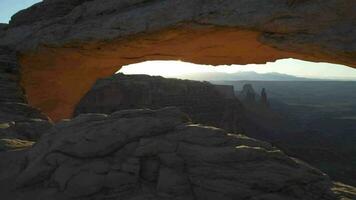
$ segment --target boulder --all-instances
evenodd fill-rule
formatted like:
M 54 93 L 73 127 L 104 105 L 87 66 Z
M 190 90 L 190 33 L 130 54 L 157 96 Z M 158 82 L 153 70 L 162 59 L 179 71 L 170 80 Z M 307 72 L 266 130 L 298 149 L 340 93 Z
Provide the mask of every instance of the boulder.
M 157 110 L 128 110 L 115 112 L 111 115 L 88 114 L 80 115 L 72 120 L 63 121 L 55 125 L 27 154 L 28 162 L 18 175 L 13 177 L 16 181 L 16 189 L 1 196 L 7 199 L 109 199 L 209 199 L 260 199 L 285 199 L 326 200 L 340 199 L 347 194 L 349 199 L 355 198 L 352 193 L 342 193 L 333 191 L 334 185 L 325 174 L 298 160 L 287 156 L 282 152 L 268 143 L 260 141 L 241 135 L 229 134 L 221 129 L 191 124 L 185 114 L 174 107 Z M 0 181 L 0 185 L 5 183 Z

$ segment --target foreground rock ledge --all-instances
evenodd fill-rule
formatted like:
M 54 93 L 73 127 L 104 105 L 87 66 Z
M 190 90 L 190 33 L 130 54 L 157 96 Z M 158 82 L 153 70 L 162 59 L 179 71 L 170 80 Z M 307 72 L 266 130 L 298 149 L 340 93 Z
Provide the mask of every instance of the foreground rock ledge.
M 22 11 L 13 16 L 9 25 L 0 25 L 0 45 L 10 46 L 21 53 L 22 85 L 25 89 L 30 104 L 42 110 L 55 120 L 68 118 L 73 111 L 74 107 L 97 79 L 111 75 L 123 65 L 150 60 L 180 60 L 197 63 L 214 65 L 231 64 L 263 63 L 284 58 L 295 58 L 313 61 L 323 61 L 356 66 L 356 25 L 356 2 L 352 0 L 219 0 L 109 0 L 45 0 L 27 9 Z
M 28 153 L 28 163 L 16 179 L 16 191 L 9 190 L 0 196 L 6 199 L 30 200 L 35 199 L 166 199 L 228 200 L 233 199 L 274 200 L 283 199 L 328 200 L 341 198 L 337 193 L 341 187 L 333 191 L 333 184 L 325 174 L 295 159 L 289 157 L 269 144 L 240 135 L 227 134 L 224 130 L 191 124 L 185 115 L 175 108 L 165 108 L 157 111 L 147 110 L 131 110 L 115 112 L 112 116 L 93 114 L 81 115 L 71 121 L 64 121 L 58 124 L 39 141 Z

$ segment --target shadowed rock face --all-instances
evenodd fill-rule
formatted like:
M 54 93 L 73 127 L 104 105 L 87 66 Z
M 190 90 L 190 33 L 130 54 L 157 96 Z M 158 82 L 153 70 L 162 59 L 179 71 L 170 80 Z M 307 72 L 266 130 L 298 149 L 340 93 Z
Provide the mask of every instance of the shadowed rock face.
M 241 132 L 242 128 L 242 123 L 244 119 L 244 108 L 238 99 L 234 97 L 233 86 L 216 86 L 206 82 L 163 78 L 163 77 L 143 75 L 126 75 L 119 73 L 107 78 L 98 80 L 92 88 L 80 101 L 75 109 L 74 116 L 85 113 L 101 113 L 110 114 L 118 110 L 147 108 L 156 109 L 171 106 L 175 106 L 179 108 L 190 116 L 193 122 L 222 128 L 231 132 Z
M 19 66 L 16 56 L 16 52 L 8 48 L 0 46 L 0 138 L 9 138 L 34 139 L 38 139 L 51 125 L 47 116 L 46 116 L 38 110 L 28 105 L 26 99 L 24 92 L 19 83 L 20 79 Z
M 266 90 L 264 87 L 261 91 L 261 95 L 260 95 L 261 97 L 260 102 L 263 106 L 268 107 L 269 107 L 269 104 Z
M 251 84 L 246 84 L 243 86 L 243 90 L 240 92 L 239 97 L 244 103 L 249 104 L 256 104 L 256 93 L 253 88 Z
M 314 61 L 326 61 L 356 66 L 355 54 L 356 46 L 355 35 L 356 4 L 354 0 L 227 0 L 223 1 L 181 0 L 168 0 L 164 1 L 154 0 L 103 0 L 46 0 L 13 16 L 9 26 L 1 32 L 0 44 L 11 46 L 22 52 L 21 60 L 22 68 L 22 84 L 25 89 L 31 104 L 49 114 L 53 119 L 57 120 L 69 117 L 80 99 L 97 79 L 111 75 L 122 66 L 147 60 L 182 60 L 196 63 L 217 65 L 222 64 L 237 64 L 260 63 L 290 57 Z M 76 83 L 79 78 L 81 83 Z
M 7 199 L 108 199 L 177 199 L 216 200 L 243 199 L 266 200 L 287 199 L 324 200 L 341 199 L 340 195 L 332 191 L 333 185 L 326 175 L 295 159 L 289 157 L 269 144 L 240 135 L 228 134 L 220 129 L 190 124 L 185 114 L 174 108 L 167 108 L 156 111 L 148 110 L 129 110 L 116 112 L 110 116 L 93 114 L 81 115 L 70 121 L 64 121 L 59 123 L 28 152 L 28 163 L 25 168 L 16 178 L 16 185 L 19 189 L 14 191 L 9 190 L 1 196 Z

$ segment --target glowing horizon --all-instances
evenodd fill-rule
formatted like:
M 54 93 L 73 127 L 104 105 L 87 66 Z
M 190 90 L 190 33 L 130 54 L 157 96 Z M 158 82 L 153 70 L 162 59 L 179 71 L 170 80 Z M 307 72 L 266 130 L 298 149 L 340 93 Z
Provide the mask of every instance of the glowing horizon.
M 353 80 L 356 80 L 356 69 L 346 66 L 327 63 L 316 63 L 293 59 L 283 59 L 275 62 L 271 62 L 264 64 L 234 65 L 229 66 L 225 65 L 217 66 L 205 65 L 201 65 L 179 61 L 150 61 L 124 66 L 118 71 L 127 74 L 140 74 L 157 75 L 165 77 L 183 77 L 190 74 L 215 72 L 226 73 L 231 73 L 252 71 L 260 74 L 267 73 L 273 73 L 273 72 L 295 76 L 299 77 L 323 79 Z

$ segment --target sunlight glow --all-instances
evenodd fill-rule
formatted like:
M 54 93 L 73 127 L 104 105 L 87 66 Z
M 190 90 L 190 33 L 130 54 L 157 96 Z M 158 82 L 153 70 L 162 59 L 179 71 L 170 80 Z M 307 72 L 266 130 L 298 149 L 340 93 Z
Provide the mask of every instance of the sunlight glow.
M 200 65 L 179 61 L 148 61 L 127 66 L 123 66 L 119 72 L 127 74 L 139 74 L 158 75 L 166 77 L 184 77 L 184 75 L 199 73 L 215 72 L 230 73 L 253 71 L 259 73 L 269 73 L 276 72 L 300 77 L 324 79 L 356 80 L 356 69 L 351 68 L 346 66 L 326 63 L 316 63 L 293 59 L 283 59 L 275 62 L 270 62 L 266 64 L 233 65 L 229 66 L 224 65 L 218 66 Z

